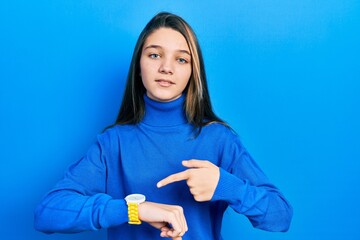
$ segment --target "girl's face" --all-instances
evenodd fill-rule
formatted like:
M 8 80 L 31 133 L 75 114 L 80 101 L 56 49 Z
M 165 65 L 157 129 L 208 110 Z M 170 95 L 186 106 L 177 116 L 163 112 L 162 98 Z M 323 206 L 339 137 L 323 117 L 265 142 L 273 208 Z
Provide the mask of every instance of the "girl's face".
M 174 100 L 180 97 L 186 86 L 190 78 L 192 72 L 190 51 L 186 40 L 182 34 L 170 28 L 159 28 L 149 35 L 145 41 L 140 60 L 140 70 L 143 84 L 147 92 L 148 97 L 154 100 L 162 102 L 166 102 Z

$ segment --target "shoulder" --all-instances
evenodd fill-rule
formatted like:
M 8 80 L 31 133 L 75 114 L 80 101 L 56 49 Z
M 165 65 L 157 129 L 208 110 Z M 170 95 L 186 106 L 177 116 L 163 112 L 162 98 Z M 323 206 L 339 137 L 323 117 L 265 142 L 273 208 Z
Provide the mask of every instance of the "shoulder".
M 237 133 L 228 125 L 218 122 L 213 122 L 203 127 L 199 136 L 203 141 L 207 141 L 216 142 L 219 146 L 223 146 L 224 147 L 228 145 L 234 145 L 232 144 L 242 145 L 240 141 L 240 139 Z
M 115 144 L 113 143 L 117 144 L 117 143 L 121 137 L 121 136 L 125 136 L 127 135 L 135 129 L 135 125 L 115 125 L 113 126 L 108 128 L 102 132 L 103 133 L 98 134 L 97 138 L 100 143 L 104 145 Z
M 233 139 L 238 138 L 238 136 L 236 132 L 228 125 L 223 123 L 217 122 L 212 122 L 203 127 L 202 131 L 207 135 L 211 135 L 215 137 L 222 138 Z
M 201 135 L 202 133 L 204 139 L 212 139 L 218 144 L 220 148 L 229 150 L 230 149 L 236 149 L 236 151 L 238 151 L 242 152 L 246 150 L 240 138 L 240 137 L 229 125 L 217 122 L 215 122 L 204 126 Z

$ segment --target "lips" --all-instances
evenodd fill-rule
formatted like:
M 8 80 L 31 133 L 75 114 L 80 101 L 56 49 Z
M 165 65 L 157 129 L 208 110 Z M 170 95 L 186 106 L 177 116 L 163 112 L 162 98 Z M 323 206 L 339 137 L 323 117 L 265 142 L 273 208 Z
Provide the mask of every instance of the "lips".
M 158 79 L 154 81 L 157 82 L 160 86 L 167 87 L 172 85 L 175 84 L 175 83 L 169 80 L 163 79 Z

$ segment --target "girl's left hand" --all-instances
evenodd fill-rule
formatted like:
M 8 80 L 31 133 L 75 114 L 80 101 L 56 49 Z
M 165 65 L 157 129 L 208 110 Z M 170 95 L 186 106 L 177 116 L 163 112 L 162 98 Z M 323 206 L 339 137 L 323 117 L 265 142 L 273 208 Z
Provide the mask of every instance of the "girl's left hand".
M 182 162 L 183 166 L 187 167 L 188 169 L 184 171 L 177 173 L 171 175 L 163 179 L 156 184 L 158 188 L 165 186 L 171 183 L 186 180 L 187 184 L 189 187 L 191 193 L 196 201 L 201 202 L 207 201 L 211 200 L 217 186 L 219 180 L 220 174 L 219 167 L 208 161 L 204 160 L 188 160 Z

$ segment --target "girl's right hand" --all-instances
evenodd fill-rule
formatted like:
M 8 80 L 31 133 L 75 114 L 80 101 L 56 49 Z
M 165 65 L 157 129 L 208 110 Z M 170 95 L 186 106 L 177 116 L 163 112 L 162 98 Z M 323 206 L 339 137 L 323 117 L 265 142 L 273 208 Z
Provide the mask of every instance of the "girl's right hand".
M 139 205 L 139 216 L 140 220 L 148 223 L 161 231 L 160 236 L 163 237 L 171 238 L 174 240 L 181 240 L 183 236 L 188 229 L 188 228 L 184 214 L 183 209 L 181 206 L 161 204 L 152 202 L 145 202 Z

